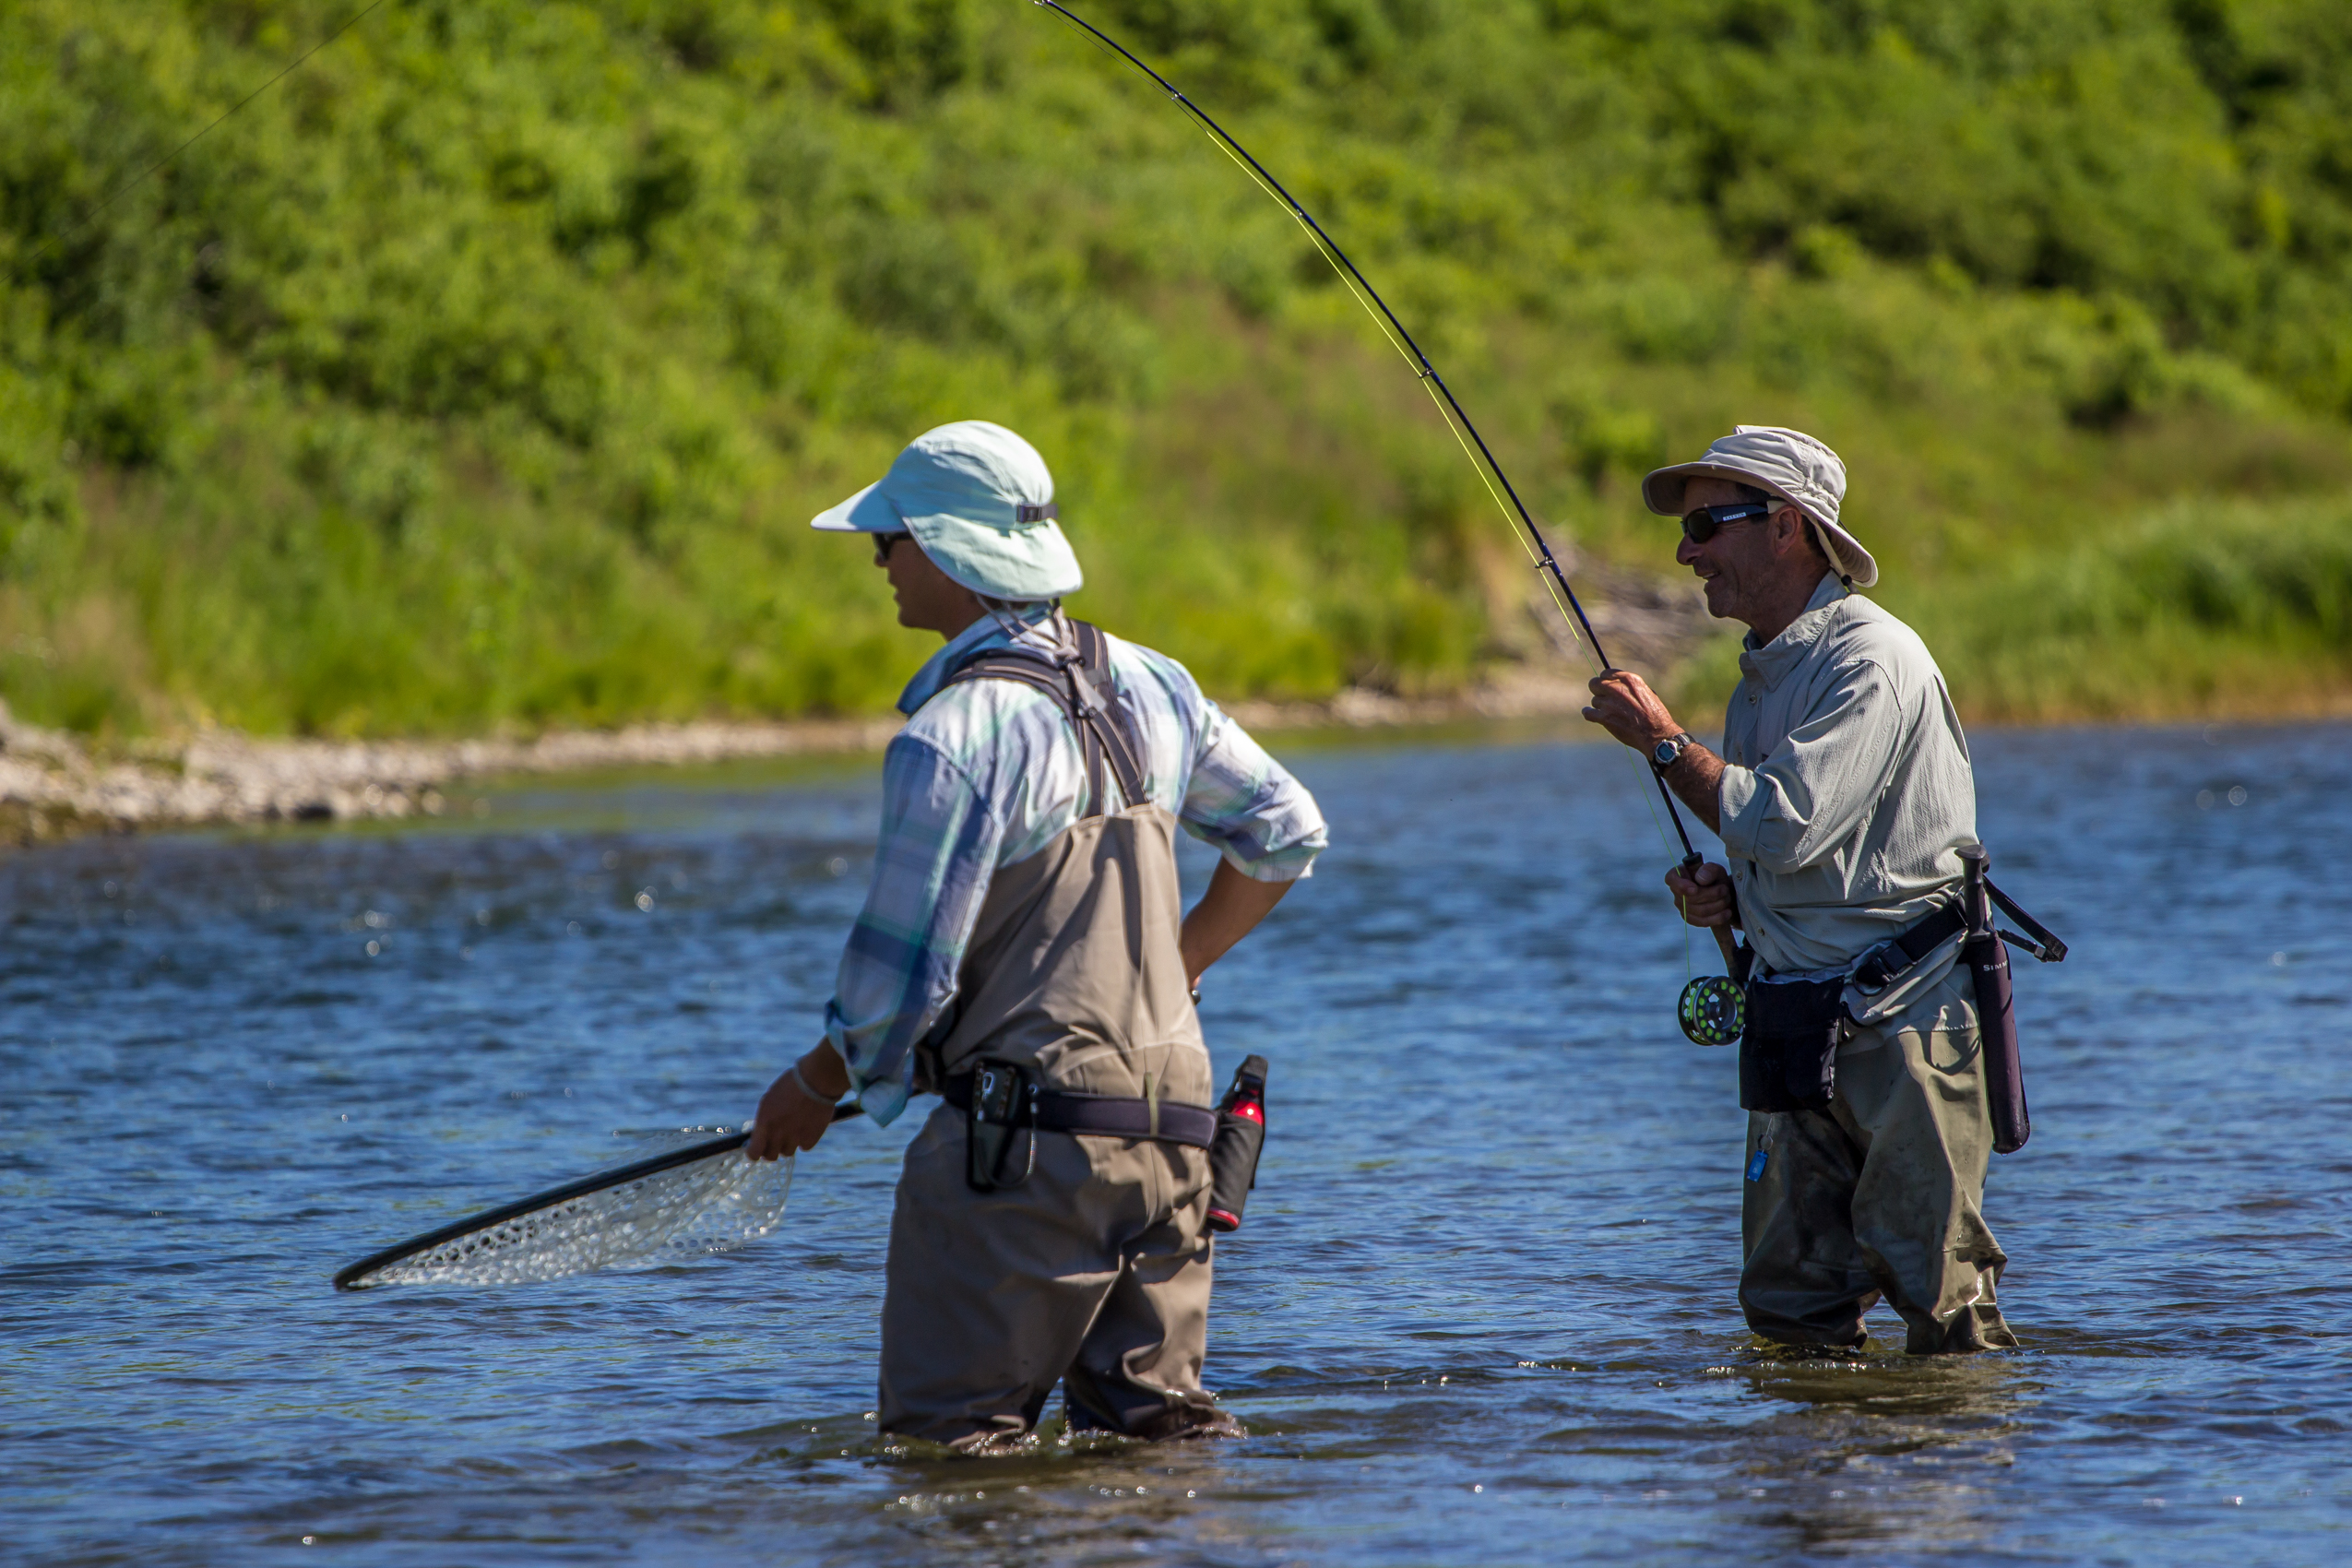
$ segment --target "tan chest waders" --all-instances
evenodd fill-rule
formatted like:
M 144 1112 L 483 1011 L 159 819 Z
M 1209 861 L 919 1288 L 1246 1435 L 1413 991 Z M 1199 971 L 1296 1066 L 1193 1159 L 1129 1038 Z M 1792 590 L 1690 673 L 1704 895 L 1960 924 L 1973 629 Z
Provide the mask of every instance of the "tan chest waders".
M 1742 1194 L 1741 1308 L 1754 1331 L 1788 1344 L 1849 1347 L 1863 1343 L 1868 1312 L 1882 1298 L 1904 1318 L 1906 1349 L 1920 1355 L 2013 1346 L 1996 1292 L 2007 1259 L 1980 1209 L 1988 1157 L 2022 1148 L 2029 1134 L 2003 939 L 2054 963 L 2065 956 L 2065 944 L 1989 883 L 1981 847 L 1961 849 L 1966 879 L 1961 894 L 1839 970 L 1811 977 L 1752 974 L 1740 1061 L 1741 1104 L 1751 1111 Z M 1922 991 L 1928 968 L 1958 938 L 1958 962 Z M 1991 912 L 1997 905 L 2033 936 L 1998 930 Z M 1850 996 L 1895 1005 L 1848 1005 Z M 1973 999 L 1975 1022 L 1956 1004 Z
M 909 1147 L 893 1214 L 883 1326 L 880 1418 L 884 1430 L 971 1449 L 1023 1440 L 1057 1383 L 1065 1388 L 1072 1426 L 1153 1438 L 1231 1426 L 1200 1384 L 1212 1275 L 1212 1146 L 1221 1143 L 1209 1063 L 1179 946 L 1182 915 L 1172 815 L 1147 794 L 1138 733 L 1110 685 L 1106 640 L 1095 627 L 1071 623 L 1077 657 L 1060 663 L 1002 650 L 980 655 L 947 681 L 1013 680 L 1051 696 L 1072 722 L 1087 762 L 1086 814 L 1039 851 L 994 872 L 966 949 L 953 1016 L 921 1049 L 919 1083 L 944 1099 Z M 1237 1110 L 1228 1115 L 1252 1133 L 1263 1127 Z
M 944 686 L 988 679 L 1014 681 L 1047 695 L 1060 706 L 1080 741 L 1087 781 L 1087 814 L 1042 853 L 996 873 L 965 962 L 962 1004 L 932 1053 L 943 1098 L 968 1114 L 969 1181 L 976 1192 L 1017 1185 L 1033 1161 L 1036 1136 L 1051 1133 L 1154 1139 L 1208 1150 L 1218 1131 L 1206 1056 L 1177 942 L 1182 921 L 1174 858 L 1174 819 L 1147 796 L 1139 734 L 1110 684 L 1105 638 L 1095 626 L 1071 621 L 1076 657 L 1056 667 L 1030 655 L 999 651 L 981 655 L 955 671 Z M 1112 783 L 1123 804 L 1110 810 Z

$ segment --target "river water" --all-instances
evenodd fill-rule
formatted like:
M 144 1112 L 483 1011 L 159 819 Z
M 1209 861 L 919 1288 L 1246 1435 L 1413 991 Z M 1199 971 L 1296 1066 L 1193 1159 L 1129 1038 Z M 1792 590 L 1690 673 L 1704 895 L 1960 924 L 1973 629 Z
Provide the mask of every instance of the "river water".
M 0 861 L 0 1185 L 8 1217 L 0 1265 L 0 1559 L 36 1563 L 1065 1562 L 1339 1563 L 1940 1562 L 2334 1563 L 2352 1559 L 2352 1359 L 2342 1302 L 2352 1175 L 2352 817 L 2342 791 L 2352 729 L 2000 731 L 1978 738 L 1983 826 L 2004 884 L 2074 944 L 2065 965 L 2018 970 L 2036 1129 L 2029 1149 L 1995 1161 L 1986 1209 L 2013 1261 L 2002 1293 L 2022 1350 L 1966 1360 L 1908 1360 L 1891 1312 L 1859 1363 L 1782 1363 L 1756 1354 L 1734 1303 L 1741 1134 L 1732 1054 L 1689 1046 L 1670 1016 L 1676 991 L 1712 944 L 1685 944 L 1657 883 L 1668 856 L 1633 771 L 1612 747 L 1490 738 L 1292 751 L 1336 826 L 1319 873 L 1212 977 L 1203 1010 L 1221 1074 L 1248 1051 L 1270 1055 L 1272 1140 L 1245 1230 L 1220 1247 L 1209 1379 L 1254 1433 L 1238 1443 L 956 1464 L 907 1459 L 875 1442 L 871 1418 L 884 1239 L 897 1155 L 918 1121 L 843 1126 L 804 1158 L 783 1232 L 745 1252 L 680 1268 L 491 1291 L 329 1289 L 340 1263 L 448 1218 L 627 1157 L 613 1130 L 742 1121 L 772 1071 L 809 1042 L 872 856 L 872 764 L 624 778 L 493 792 L 452 823 L 409 828 L 92 841 Z

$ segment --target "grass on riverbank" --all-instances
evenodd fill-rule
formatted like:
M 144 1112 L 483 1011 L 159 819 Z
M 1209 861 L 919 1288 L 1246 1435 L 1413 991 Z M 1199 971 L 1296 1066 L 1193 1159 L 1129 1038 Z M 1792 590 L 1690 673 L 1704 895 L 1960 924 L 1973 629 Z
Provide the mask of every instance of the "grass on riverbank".
M 695 717 L 873 711 L 920 658 L 856 549 L 804 527 L 928 424 L 981 415 L 1022 428 L 1049 456 L 1090 584 L 1074 608 L 1180 655 L 1221 694 L 1315 698 L 1347 684 L 1442 693 L 1531 647 L 1524 568 L 1453 439 L 1289 221 L 1164 105 L 1033 7 L 968 0 L 674 0 L 390 5 L 81 231 L 69 220 L 343 18 L 322 1 L 24 0 L 0 50 L 0 687 L 27 719 L 126 736 L 216 721 L 271 733 L 435 733 Z M 1295 184 L 1415 327 L 1559 540 L 1607 560 L 1664 565 L 1668 527 L 1639 513 L 1633 477 L 1741 420 L 1815 429 L 1849 459 L 1852 521 L 1886 564 L 1886 602 L 1927 631 L 1972 715 L 2193 712 L 2344 691 L 2340 541 L 2352 517 L 2352 200 L 2333 171 L 2352 153 L 2352 23 L 2325 5 L 1915 6 L 1556 4 L 1458 8 L 1403 0 L 1110 0 L 1103 11 Z
M 1993 563 L 1947 593 L 1897 585 L 1881 600 L 1922 633 L 1971 720 L 2027 723 L 2090 719 L 2307 716 L 2352 712 L 2352 497 L 2263 505 L 2242 501 L 2181 501 L 2132 525 Z M 1712 713 L 1738 680 L 1736 642 L 1725 635 L 1680 671 L 1675 697 L 1694 714 Z

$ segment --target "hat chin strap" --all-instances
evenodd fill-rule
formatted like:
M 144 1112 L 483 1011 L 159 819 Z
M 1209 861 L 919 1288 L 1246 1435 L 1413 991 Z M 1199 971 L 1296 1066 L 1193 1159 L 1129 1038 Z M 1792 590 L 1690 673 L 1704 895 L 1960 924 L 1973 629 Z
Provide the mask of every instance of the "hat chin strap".
M 1853 590 L 1852 576 L 1846 566 L 1835 543 L 1824 528 L 1808 515 L 1804 519 L 1842 586 L 1849 595 Z M 1805 516 L 1800 507 L 1800 516 Z

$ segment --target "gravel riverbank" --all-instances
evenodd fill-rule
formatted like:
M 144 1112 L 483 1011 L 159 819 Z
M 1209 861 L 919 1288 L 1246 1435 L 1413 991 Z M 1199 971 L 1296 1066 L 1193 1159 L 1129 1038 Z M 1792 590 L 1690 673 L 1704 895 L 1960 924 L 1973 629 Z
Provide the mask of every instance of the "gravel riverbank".
M 97 750 L 75 734 L 17 722 L 0 700 L 0 845 L 26 846 L 89 834 L 213 824 L 385 819 L 440 814 L 451 786 L 496 777 L 878 751 L 898 729 L 897 718 L 635 726 L 615 731 L 552 732 L 530 739 L 350 742 L 260 738 L 212 730 L 173 742 L 142 741 L 118 751 Z M 1227 709 L 1254 731 L 1360 729 L 1574 716 L 1585 704 L 1587 660 L 1550 607 L 1531 598 L 1518 657 L 1462 693 L 1416 699 L 1355 687 L 1316 703 L 1235 702 Z M 1691 585 L 1602 572 L 1609 596 L 1591 612 L 1613 655 L 1637 669 L 1669 670 L 1708 633 L 1705 606 Z
M 257 738 L 215 730 L 175 743 L 144 742 L 117 754 L 97 753 L 77 735 L 15 722 L 0 706 L 0 844 L 32 845 L 89 834 L 212 824 L 404 818 L 442 814 L 453 785 L 506 776 L 878 751 L 898 729 L 897 719 L 651 725 L 608 731 L 557 732 L 530 739 L 358 742 Z M 1583 683 L 1549 671 L 1515 671 L 1456 698 L 1413 699 L 1350 689 L 1325 704 L 1230 704 L 1242 723 L 1262 731 L 1397 726 L 1479 719 L 1537 718 L 1572 713 L 1584 702 Z
M 253 738 L 231 731 L 207 731 L 177 744 L 147 743 L 121 755 L 97 755 L 75 735 L 16 723 L 0 709 L 0 839 L 26 845 L 92 832 L 224 823 L 403 818 L 443 812 L 445 790 L 459 780 L 599 768 L 702 763 L 880 748 L 896 731 L 896 721 L 866 720 L 644 726 L 603 732 L 559 732 L 526 740 L 350 742 Z

